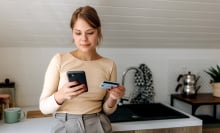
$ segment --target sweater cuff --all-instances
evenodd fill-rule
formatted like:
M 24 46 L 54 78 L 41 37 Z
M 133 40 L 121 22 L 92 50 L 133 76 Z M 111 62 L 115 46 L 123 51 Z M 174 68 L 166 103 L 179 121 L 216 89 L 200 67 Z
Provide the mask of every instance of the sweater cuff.
M 54 95 L 51 96 L 46 99 L 42 100 L 40 105 L 40 109 L 43 114 L 48 114 L 53 113 L 57 111 L 59 109 L 60 105 L 58 104 L 57 103 L 55 99 Z
M 113 113 L 114 113 L 117 108 L 117 102 L 113 107 L 109 107 L 106 101 L 103 106 L 103 110 L 105 114 L 109 115 Z

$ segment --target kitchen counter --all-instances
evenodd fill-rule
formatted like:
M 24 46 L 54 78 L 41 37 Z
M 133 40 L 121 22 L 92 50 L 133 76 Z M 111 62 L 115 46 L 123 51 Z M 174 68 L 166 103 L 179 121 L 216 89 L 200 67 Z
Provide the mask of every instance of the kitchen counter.
M 153 129 L 166 128 L 184 127 L 197 126 L 202 126 L 202 120 L 178 110 L 179 111 L 189 116 L 190 118 L 173 119 L 165 120 L 154 120 L 144 121 L 128 122 L 124 122 L 112 123 L 113 132 L 114 131 L 120 131 L 139 130 Z M 26 132 L 35 133 L 49 133 L 51 128 L 53 127 L 54 118 L 52 117 L 45 117 L 43 118 L 39 118 L 25 119 L 20 122 L 11 124 L 8 124 L 4 123 L 1 119 L 0 124 L 0 132 L 3 133 L 22 133 Z

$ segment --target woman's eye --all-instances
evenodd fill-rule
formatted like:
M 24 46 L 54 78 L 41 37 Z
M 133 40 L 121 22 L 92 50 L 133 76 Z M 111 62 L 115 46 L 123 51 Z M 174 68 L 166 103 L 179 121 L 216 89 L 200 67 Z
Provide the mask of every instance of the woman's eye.
M 74 33 L 77 35 L 81 35 L 81 33 L 77 32 Z
M 89 32 L 86 34 L 91 35 L 95 32 Z

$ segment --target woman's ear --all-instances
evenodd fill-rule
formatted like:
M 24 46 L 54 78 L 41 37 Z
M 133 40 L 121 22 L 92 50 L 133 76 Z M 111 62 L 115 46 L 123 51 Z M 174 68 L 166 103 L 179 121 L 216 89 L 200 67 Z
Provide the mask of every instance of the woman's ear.
M 102 36 L 101 29 L 101 27 L 98 28 L 98 33 L 100 37 Z
M 98 43 L 97 41 L 98 45 L 99 45 L 102 39 L 102 34 L 101 27 L 100 27 L 96 30 L 98 30 Z
M 72 35 L 72 43 L 74 43 L 73 32 L 74 34 L 73 29 L 71 29 Z

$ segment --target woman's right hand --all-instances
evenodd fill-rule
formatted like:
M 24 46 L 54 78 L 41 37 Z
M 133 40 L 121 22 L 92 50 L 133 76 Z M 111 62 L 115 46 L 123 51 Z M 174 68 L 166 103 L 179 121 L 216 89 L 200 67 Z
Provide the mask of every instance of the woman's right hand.
M 87 89 L 85 85 L 85 84 L 78 85 L 78 82 L 76 81 L 72 82 L 69 82 L 65 84 L 64 85 L 64 86 L 55 93 L 55 99 L 58 104 L 62 104 L 65 100 L 70 100 L 85 92 Z M 75 87 L 72 87 L 73 86 Z

